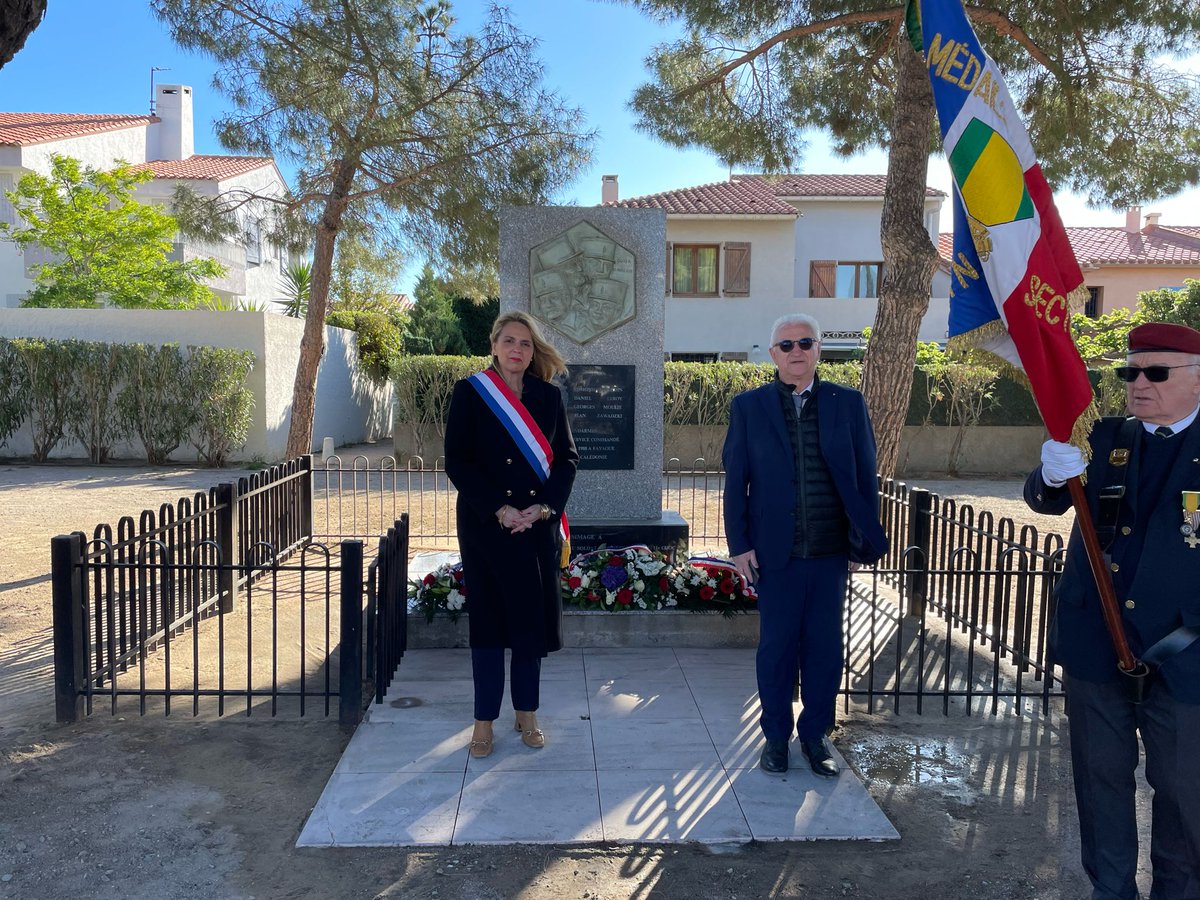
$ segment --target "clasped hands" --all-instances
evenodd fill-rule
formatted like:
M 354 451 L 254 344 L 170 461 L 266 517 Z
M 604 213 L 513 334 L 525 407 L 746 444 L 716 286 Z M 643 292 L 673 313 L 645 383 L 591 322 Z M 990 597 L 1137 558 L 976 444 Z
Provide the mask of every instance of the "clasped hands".
M 508 505 L 503 506 L 496 512 L 496 516 L 501 526 L 515 534 L 531 528 L 533 524 L 543 518 L 543 508 L 541 504 L 534 504 L 522 510 L 518 510 Z

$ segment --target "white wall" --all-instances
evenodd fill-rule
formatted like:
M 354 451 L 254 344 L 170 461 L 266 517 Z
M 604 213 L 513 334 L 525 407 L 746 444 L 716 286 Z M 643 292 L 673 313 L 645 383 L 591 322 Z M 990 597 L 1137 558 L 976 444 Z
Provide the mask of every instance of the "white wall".
M 751 245 L 750 294 L 745 297 L 717 298 L 680 298 L 668 296 L 666 304 L 665 349 L 669 352 L 751 352 L 752 345 L 759 344 L 765 351 L 770 324 L 784 312 L 792 310 L 793 224 L 791 220 L 742 220 L 729 217 L 702 219 L 668 216 L 667 239 L 673 243 L 720 243 L 726 241 L 748 241 Z
M 255 400 L 250 433 L 245 447 L 233 455 L 238 460 L 258 456 L 273 462 L 284 458 L 291 413 L 291 400 L 304 321 L 269 313 L 95 309 L 91 310 L 19 309 L 0 311 L 0 337 L 36 337 L 130 343 L 198 345 L 252 350 L 258 360 L 247 382 Z M 336 328 L 326 328 L 327 350 L 318 371 L 317 406 L 312 449 L 319 450 L 323 436 L 332 436 L 339 445 L 377 439 L 390 433 L 391 386 L 376 387 L 356 371 L 353 334 Z M 31 452 L 31 440 L 27 424 L 0 449 L 4 456 L 25 456 Z M 65 440 L 53 456 L 75 459 L 81 455 L 79 446 Z M 117 447 L 116 458 L 139 458 L 140 446 Z M 171 458 L 176 461 L 196 459 L 193 448 L 182 447 Z

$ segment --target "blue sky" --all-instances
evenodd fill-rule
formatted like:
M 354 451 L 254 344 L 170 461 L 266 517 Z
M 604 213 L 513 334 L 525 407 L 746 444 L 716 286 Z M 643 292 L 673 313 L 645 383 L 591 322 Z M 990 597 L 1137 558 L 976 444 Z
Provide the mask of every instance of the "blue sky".
M 627 104 L 635 88 L 647 79 L 643 60 L 653 46 L 671 35 L 629 6 L 604 0 L 512 0 L 508 6 L 521 29 L 540 38 L 547 83 L 571 103 L 584 109 L 589 126 L 599 130 L 593 165 L 557 200 L 561 203 L 598 204 L 601 174 L 618 174 L 622 198 L 727 179 L 729 171 L 705 152 L 673 150 L 636 131 Z M 212 134 L 211 121 L 225 109 L 226 100 L 210 88 L 213 66 L 208 59 L 179 50 L 151 14 L 145 0 L 50 0 L 46 19 L 17 56 L 0 73 L 0 111 L 139 113 L 148 111 L 151 66 L 168 67 L 157 75 L 159 83 L 189 83 L 195 90 L 196 153 L 223 153 Z M 832 155 L 822 134 L 814 133 L 801 169 L 810 173 L 886 173 L 886 157 L 882 150 L 847 160 Z M 1121 225 L 1125 211 L 1091 211 L 1081 196 L 1056 195 L 1061 215 L 1067 225 Z M 1162 224 L 1200 224 L 1200 190 L 1145 205 L 1144 212 L 1162 211 Z M 942 160 L 930 160 L 929 184 L 948 192 L 950 172 Z M 456 13 L 467 23 L 487 5 L 479 0 L 454 2 Z M 950 228 L 948 206 L 941 227 Z

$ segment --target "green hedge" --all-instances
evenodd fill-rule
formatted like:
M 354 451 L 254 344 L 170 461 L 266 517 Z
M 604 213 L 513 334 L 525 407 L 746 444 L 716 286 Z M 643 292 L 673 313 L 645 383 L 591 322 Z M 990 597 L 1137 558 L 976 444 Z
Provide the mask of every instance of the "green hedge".
M 147 462 L 161 465 L 184 441 L 191 441 L 204 461 L 213 466 L 224 465 L 232 451 L 245 445 L 254 398 L 245 383 L 256 361 L 252 351 L 192 346 L 184 353 L 178 345 L 115 344 L 71 340 L 57 341 L 32 338 L 0 339 L 0 447 L 25 423 L 30 427 L 34 461 L 44 461 L 65 438 L 80 445 L 94 464 L 107 461 L 115 443 L 136 439 L 142 444 Z
M 667 362 L 664 366 L 664 424 L 669 425 L 726 425 L 730 402 L 736 394 L 771 380 L 775 368 L 770 364 L 727 362 L 711 363 Z M 487 358 L 421 356 L 399 358 L 394 378 L 397 396 L 397 423 L 413 425 L 440 425 L 444 419 L 453 382 L 487 365 Z M 993 384 L 991 399 L 977 424 L 986 426 L 1042 424 L 1028 388 L 1002 373 Z M 906 424 L 913 425 L 929 424 L 946 426 L 950 412 L 947 401 L 935 401 L 930 411 L 927 371 L 916 367 Z M 860 386 L 862 362 L 821 362 L 817 370 L 823 379 L 856 387 Z M 1089 372 L 1093 385 L 1105 385 L 1099 394 L 1103 414 L 1120 413 L 1124 397 L 1110 373 Z

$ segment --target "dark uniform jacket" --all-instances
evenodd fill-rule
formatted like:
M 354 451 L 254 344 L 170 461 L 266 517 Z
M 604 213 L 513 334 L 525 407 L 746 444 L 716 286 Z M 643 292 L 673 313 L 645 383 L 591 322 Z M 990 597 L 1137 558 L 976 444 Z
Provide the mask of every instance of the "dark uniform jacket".
M 578 458 L 559 388 L 528 374 L 524 377 L 522 401 L 553 448 L 553 462 L 549 479 L 543 484 L 499 419 L 465 378 L 454 386 L 446 427 L 445 452 L 447 475 L 458 490 L 457 527 L 463 567 L 471 647 L 511 647 L 544 654 L 562 647 L 562 610 L 559 571 L 560 536 L 558 516 L 535 522 L 532 528 L 515 535 L 499 525 L 495 512 L 506 504 L 518 509 L 544 503 L 560 514 L 567 502 L 576 473 Z
M 1168 441 L 1181 441 L 1166 472 L 1146 471 L 1146 440 L 1164 440 L 1147 434 L 1139 423 L 1124 479 L 1126 490 L 1118 516 L 1116 536 L 1108 551 L 1117 570 L 1113 575 L 1118 604 L 1132 652 L 1138 656 L 1181 624 L 1200 627 L 1200 546 L 1190 547 L 1181 531 L 1183 490 L 1200 491 L 1200 429 L 1196 423 Z M 1064 572 L 1055 593 L 1056 609 L 1050 640 L 1052 654 L 1070 676 L 1097 683 L 1118 678 L 1116 655 L 1104 624 L 1099 596 L 1077 525 L 1070 535 Z M 1119 470 L 1109 460 L 1124 419 L 1113 417 L 1100 421 L 1091 433 L 1092 458 L 1087 471 L 1086 495 L 1095 523 L 1101 487 L 1121 482 Z M 1200 640 L 1163 663 L 1158 678 L 1175 699 L 1188 703 L 1200 703 Z M 1048 488 L 1038 467 L 1027 479 L 1024 492 L 1027 504 L 1038 513 L 1059 514 L 1072 506 L 1067 487 Z M 1161 486 L 1156 503 L 1149 509 L 1140 494 L 1156 480 Z
M 724 514 L 729 550 L 735 556 L 754 548 L 761 569 L 783 568 L 792 556 L 797 508 L 797 484 L 793 447 L 777 386 L 773 383 L 740 394 L 733 400 L 723 457 L 725 471 Z M 869 564 L 883 555 L 888 543 L 880 522 L 875 442 L 864 399 L 857 390 L 829 382 L 816 382 L 820 451 L 847 516 L 850 560 Z

